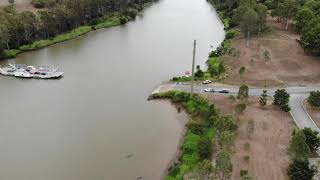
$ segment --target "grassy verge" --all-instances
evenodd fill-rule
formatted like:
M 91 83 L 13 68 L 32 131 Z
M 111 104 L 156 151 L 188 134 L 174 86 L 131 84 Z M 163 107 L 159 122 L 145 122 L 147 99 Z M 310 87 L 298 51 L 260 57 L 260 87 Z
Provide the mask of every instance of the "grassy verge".
M 205 161 L 211 161 L 215 153 L 224 152 L 229 148 L 221 138 L 226 131 L 230 132 L 235 130 L 237 127 L 232 117 L 223 116 L 216 108 L 205 99 L 199 95 L 195 95 L 191 97 L 189 93 L 177 91 L 167 91 L 169 92 L 155 94 L 151 95 L 150 99 L 169 99 L 173 102 L 185 108 L 187 113 L 188 113 L 192 116 L 192 120 L 189 121 L 186 126 L 186 133 L 181 147 L 180 148 L 181 152 L 179 157 L 179 161 L 174 164 L 169 170 L 166 180 L 182 180 L 187 175 L 191 175 L 200 178 L 206 175 L 206 177 L 214 177 L 216 174 L 221 173 L 223 165 L 217 161 L 217 165 L 211 169 L 210 167 L 207 173 L 198 173 L 200 168 Z

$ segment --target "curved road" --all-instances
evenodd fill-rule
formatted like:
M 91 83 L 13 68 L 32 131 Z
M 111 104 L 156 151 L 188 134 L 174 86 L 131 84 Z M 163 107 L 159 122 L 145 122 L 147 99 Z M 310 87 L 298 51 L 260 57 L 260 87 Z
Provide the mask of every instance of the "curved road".
M 296 124 L 300 128 L 310 128 L 319 132 L 320 130 L 311 118 L 302 104 L 303 99 L 305 99 L 309 95 L 311 91 L 315 91 L 320 90 L 320 87 L 288 87 L 284 88 L 290 94 L 290 98 L 289 105 L 291 109 L 290 113 L 292 116 Z M 203 90 L 207 88 L 212 88 L 216 90 L 214 91 L 219 91 L 223 89 L 228 89 L 230 93 L 228 94 L 238 94 L 239 86 L 229 86 L 225 85 L 213 86 L 212 84 L 206 85 L 198 84 L 194 86 L 194 93 L 205 93 Z M 152 93 L 162 92 L 170 90 L 190 91 L 190 85 L 187 83 L 171 83 L 162 85 Z M 267 90 L 269 96 L 273 96 L 275 91 L 278 89 L 283 89 L 283 88 L 268 88 L 264 89 L 260 88 L 249 88 L 249 96 L 259 96 L 262 94 L 263 90 Z

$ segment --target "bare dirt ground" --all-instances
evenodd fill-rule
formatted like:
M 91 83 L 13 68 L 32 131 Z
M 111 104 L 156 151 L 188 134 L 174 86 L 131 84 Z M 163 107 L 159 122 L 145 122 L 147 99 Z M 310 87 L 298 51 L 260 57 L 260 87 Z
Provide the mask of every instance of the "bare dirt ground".
M 307 100 L 306 98 L 303 102 L 303 103 L 309 114 L 318 127 L 320 127 L 320 110 L 319 108 L 315 108 L 311 107 L 309 103 L 308 104 Z
M 236 136 L 233 158 L 232 160 L 233 164 L 232 180 L 240 180 L 240 170 L 248 170 L 251 175 L 256 179 L 261 180 L 285 180 L 289 179 L 287 175 L 287 170 L 289 162 L 289 158 L 287 151 L 293 130 L 295 127 L 294 123 L 290 115 L 277 109 L 272 105 L 268 105 L 264 108 L 259 107 L 258 98 L 254 97 L 250 97 L 248 102 L 247 109 L 242 114 L 238 114 L 234 111 L 236 103 L 231 100 L 227 97 L 222 95 L 206 95 L 223 113 L 232 114 L 237 118 L 238 124 L 238 128 Z
M 285 25 L 276 21 L 277 20 L 268 16 L 267 23 L 271 30 L 272 31 L 259 37 L 255 37 L 250 40 L 249 48 L 245 46 L 245 39 L 241 38 L 233 40 L 232 46 L 240 51 L 240 57 L 232 57 L 227 55 L 223 57 L 226 63 L 232 68 L 232 72 L 224 82 L 232 84 L 240 84 L 244 83 L 255 86 L 268 86 L 291 85 L 311 85 L 320 84 L 320 58 L 305 55 L 303 50 L 296 40 L 299 39 L 299 35 L 294 32 L 290 27 L 288 32 L 284 30 Z M 246 70 L 240 78 L 239 72 L 240 66 L 244 66 Z M 268 50 L 270 59 L 264 57 L 264 52 Z
M 24 11 L 35 11 L 36 9 L 32 6 L 31 1 L 32 0 L 15 0 L 15 4 L 14 5 L 17 10 L 21 12 Z M 8 0 L 0 0 L 0 7 L 3 7 L 9 5 Z

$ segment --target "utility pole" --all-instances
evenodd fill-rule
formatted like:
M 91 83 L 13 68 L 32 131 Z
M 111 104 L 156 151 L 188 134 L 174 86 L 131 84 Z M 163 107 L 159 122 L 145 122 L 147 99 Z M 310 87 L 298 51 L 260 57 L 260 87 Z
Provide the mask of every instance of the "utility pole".
M 192 65 L 192 73 L 191 88 L 191 93 L 190 91 L 191 97 L 193 96 L 194 86 L 194 71 L 195 61 L 196 47 L 196 40 L 194 40 L 193 54 Z

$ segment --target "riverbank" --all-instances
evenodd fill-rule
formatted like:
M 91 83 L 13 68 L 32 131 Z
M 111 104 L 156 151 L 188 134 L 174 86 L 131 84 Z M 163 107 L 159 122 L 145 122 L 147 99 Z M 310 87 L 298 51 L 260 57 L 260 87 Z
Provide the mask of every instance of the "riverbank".
M 234 132 L 237 128 L 236 122 L 234 121 L 233 117 L 224 115 L 212 104 L 204 98 L 196 94 L 191 97 L 190 93 L 177 91 L 170 91 L 164 92 L 153 94 L 149 97 L 149 100 L 158 99 L 170 99 L 172 103 L 176 104 L 179 112 L 181 108 L 184 108 L 189 115 L 193 118 L 187 123 L 185 133 L 178 156 L 177 160 L 172 167 L 169 168 L 167 177 L 164 179 L 171 180 L 185 179 L 185 177 L 197 177 L 199 178 L 219 176 L 218 174 L 221 173 L 226 175 L 230 173 L 232 168 L 231 159 L 231 149 Z M 215 163 L 216 167 L 212 167 L 211 162 L 213 159 L 217 159 Z M 226 158 L 224 162 L 218 161 L 222 158 Z M 228 140 L 224 139 L 225 136 L 228 136 Z M 205 168 L 204 173 L 202 168 Z
M 78 37 L 82 36 L 92 31 L 93 31 L 104 28 L 108 28 L 124 24 L 134 19 L 138 14 L 125 15 L 120 13 L 115 13 L 112 15 L 100 18 L 99 23 L 90 26 L 88 25 L 78 27 L 69 32 L 61 34 L 49 39 L 38 40 L 32 43 L 27 45 L 23 45 L 16 49 L 5 50 L 4 53 L 4 59 L 14 58 L 19 54 L 25 52 L 32 51 L 40 49 L 59 43 L 74 39 Z M 143 9 L 150 5 L 152 3 L 147 3 L 143 5 L 142 4 L 141 8 L 135 9 L 134 10 L 140 13 Z

